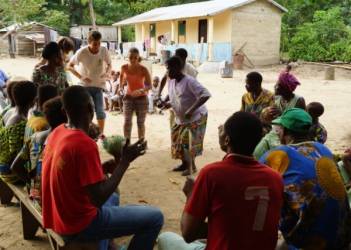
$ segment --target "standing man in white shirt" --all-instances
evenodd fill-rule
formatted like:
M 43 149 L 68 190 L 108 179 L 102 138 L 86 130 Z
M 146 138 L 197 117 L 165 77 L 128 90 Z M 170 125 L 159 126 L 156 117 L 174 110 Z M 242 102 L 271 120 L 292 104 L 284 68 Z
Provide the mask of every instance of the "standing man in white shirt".
M 80 79 L 81 83 L 88 91 L 92 98 L 94 102 L 96 116 L 99 127 L 102 134 L 104 129 L 106 114 L 105 115 L 103 100 L 104 102 L 103 94 L 103 90 L 105 87 L 105 83 L 111 69 L 111 59 L 108 50 L 104 47 L 101 46 L 101 40 L 102 36 L 99 31 L 90 31 L 88 37 L 88 46 L 83 47 L 77 51 L 75 55 L 71 59 L 69 65 L 69 69 L 74 75 Z M 76 71 L 75 66 L 79 66 Z

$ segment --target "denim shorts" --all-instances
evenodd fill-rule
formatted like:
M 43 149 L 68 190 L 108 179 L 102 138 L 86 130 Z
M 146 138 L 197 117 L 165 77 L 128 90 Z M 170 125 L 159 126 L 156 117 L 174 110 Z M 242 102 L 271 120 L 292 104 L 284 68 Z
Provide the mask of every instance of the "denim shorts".
M 106 116 L 104 109 L 103 94 L 103 89 L 96 87 L 86 87 L 87 91 L 88 91 L 92 98 L 94 103 L 96 116 L 97 120 L 103 120 L 107 117 Z

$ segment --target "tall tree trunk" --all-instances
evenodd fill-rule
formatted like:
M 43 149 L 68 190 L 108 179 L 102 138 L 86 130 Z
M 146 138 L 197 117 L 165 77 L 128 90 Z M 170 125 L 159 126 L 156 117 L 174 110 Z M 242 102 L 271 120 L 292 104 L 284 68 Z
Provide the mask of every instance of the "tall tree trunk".
M 93 0 L 89 0 L 89 7 L 91 19 L 93 27 L 93 30 L 97 30 L 96 25 L 96 21 L 93 5 Z

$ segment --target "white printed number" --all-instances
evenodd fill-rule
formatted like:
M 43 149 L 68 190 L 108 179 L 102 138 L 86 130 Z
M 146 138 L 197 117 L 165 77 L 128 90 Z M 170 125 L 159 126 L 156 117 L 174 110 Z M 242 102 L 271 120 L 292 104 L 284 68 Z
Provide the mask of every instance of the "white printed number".
M 248 187 L 245 191 L 245 200 L 254 200 L 258 197 L 258 203 L 255 218 L 253 227 L 253 231 L 262 231 L 264 226 L 268 208 L 269 194 L 268 187 L 252 186 L 254 187 Z

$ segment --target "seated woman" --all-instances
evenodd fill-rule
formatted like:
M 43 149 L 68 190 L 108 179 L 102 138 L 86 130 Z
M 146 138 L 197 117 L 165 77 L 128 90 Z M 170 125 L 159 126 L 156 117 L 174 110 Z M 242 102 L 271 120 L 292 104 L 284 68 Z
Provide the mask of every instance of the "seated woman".
M 25 128 L 27 122 L 27 118 L 29 109 L 33 107 L 35 100 L 37 92 L 36 86 L 33 82 L 27 81 L 21 81 L 16 83 L 12 90 L 12 96 L 14 100 L 15 104 L 15 108 L 11 115 L 5 118 L 0 117 L 0 177 L 6 182 L 15 182 L 19 179 L 11 172 L 10 167 L 13 161 L 18 153 L 21 149 L 23 145 L 23 141 Z
M 54 42 L 51 42 L 45 46 L 41 56 L 48 61 L 46 64 L 38 68 L 35 68 L 33 75 L 33 82 L 38 85 L 42 85 L 51 84 L 55 85 L 58 89 L 59 94 L 63 93 L 64 89 L 68 87 L 67 77 L 66 73 L 64 69 L 64 63 L 62 53 L 60 48 L 58 44 Z
M 294 75 L 290 73 L 291 69 L 292 69 L 290 65 L 288 65 L 286 69 L 280 75 L 277 83 L 275 87 L 275 107 L 280 114 L 289 109 L 293 108 L 297 108 L 306 109 L 306 106 L 304 98 L 295 94 L 294 92 L 300 83 Z
M 65 113 L 62 110 L 62 102 L 60 97 L 56 97 L 45 102 L 43 106 L 43 111 L 50 128 L 46 130 L 37 132 L 33 134 L 27 142 L 26 141 L 21 150 L 12 164 L 11 169 L 20 179 L 28 184 L 30 192 L 30 198 L 33 200 L 36 207 L 40 209 L 41 205 L 41 175 L 42 153 L 44 149 L 46 139 L 52 131 L 58 126 L 66 122 L 67 120 Z M 25 164 L 28 162 L 30 164 Z M 26 166 L 25 168 L 22 166 Z

